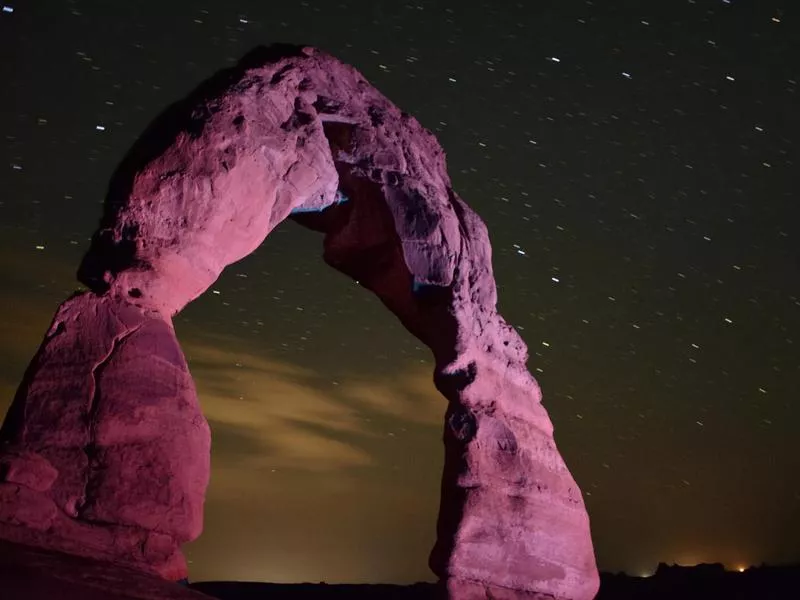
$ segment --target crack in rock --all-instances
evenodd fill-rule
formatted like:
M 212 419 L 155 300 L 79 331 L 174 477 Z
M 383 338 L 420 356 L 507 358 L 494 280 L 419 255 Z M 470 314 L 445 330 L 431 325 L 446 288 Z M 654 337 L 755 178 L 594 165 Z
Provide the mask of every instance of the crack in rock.
M 97 416 L 99 411 L 100 395 L 99 377 L 124 342 L 142 327 L 143 323 L 113 337 L 109 351 L 92 367 L 90 374 L 91 382 L 91 389 L 87 411 L 87 424 L 89 440 L 83 449 L 87 457 L 86 474 L 83 493 L 76 503 L 75 508 L 75 517 L 83 519 L 82 514 L 90 501 L 88 497 L 97 468 L 97 461 L 98 447 L 96 441 Z

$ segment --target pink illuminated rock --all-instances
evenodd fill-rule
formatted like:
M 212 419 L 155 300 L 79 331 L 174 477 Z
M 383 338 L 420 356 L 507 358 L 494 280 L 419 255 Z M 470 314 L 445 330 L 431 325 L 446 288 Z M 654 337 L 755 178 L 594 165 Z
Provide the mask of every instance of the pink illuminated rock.
M 253 251 L 277 224 L 289 217 L 324 234 L 324 260 L 374 292 L 411 332 L 431 348 L 436 364 L 433 381 L 448 401 L 444 429 L 445 459 L 437 540 L 429 563 L 456 599 L 520 597 L 589 600 L 599 587 L 587 514 L 579 490 L 558 453 L 538 385 L 527 370 L 526 344 L 498 313 L 487 227 L 452 189 L 443 152 L 433 135 L 387 100 L 354 69 L 315 49 L 283 47 L 256 50 L 232 70 L 220 73 L 155 121 L 133 148 L 111 180 L 104 218 L 78 274 L 93 292 L 66 302 L 27 376 L 4 429 L 18 464 L 0 521 L 13 521 L 14 493 L 25 493 L 38 503 L 16 530 L 42 531 L 65 520 L 92 528 L 122 527 L 133 532 L 158 532 L 161 564 L 171 564 L 165 549 L 197 534 L 207 471 L 206 428 L 196 409 L 191 384 L 168 320 L 216 280 L 223 268 Z M 154 486 L 168 491 L 154 500 L 130 475 L 145 473 L 156 462 Z M 94 404 L 93 382 L 98 373 L 107 384 Z M 75 329 L 73 321 L 96 310 L 99 318 Z M 152 360 L 142 350 L 153 347 Z
M 61 305 L 43 343 L 28 370 L 2 427 L 0 463 L 0 538 L 42 546 L 87 557 L 112 560 L 175 580 L 186 577 L 186 566 L 178 545 L 199 536 L 202 526 L 202 509 L 209 471 L 210 433 L 198 405 L 192 379 L 170 324 L 159 316 L 112 297 L 88 293 L 75 296 Z

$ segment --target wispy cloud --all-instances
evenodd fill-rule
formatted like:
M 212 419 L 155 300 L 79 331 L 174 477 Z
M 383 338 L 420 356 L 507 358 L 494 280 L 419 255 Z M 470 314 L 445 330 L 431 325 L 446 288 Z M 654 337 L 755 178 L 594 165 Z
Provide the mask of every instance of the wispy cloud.
M 259 446 L 259 451 L 251 453 L 247 466 L 254 468 L 288 468 L 310 470 L 326 470 L 372 465 L 376 459 L 371 449 L 375 441 L 399 436 L 410 427 L 438 428 L 445 402 L 434 391 L 430 371 L 422 368 L 408 369 L 389 382 L 367 378 L 330 380 L 322 376 L 311 367 L 299 366 L 276 360 L 252 348 L 243 347 L 241 340 L 207 335 L 203 339 L 194 335 L 183 344 L 198 390 L 204 412 L 212 427 L 212 437 L 221 437 L 218 458 L 224 465 L 229 452 L 241 461 L 242 454 L 236 446 Z
M 193 576 L 199 579 L 230 578 L 276 581 L 316 580 L 339 581 L 413 581 L 429 577 L 425 559 L 434 539 L 442 449 L 440 439 L 441 421 L 445 402 L 434 389 L 428 367 L 401 368 L 393 379 L 349 375 L 332 380 L 311 368 L 282 362 L 242 344 L 242 340 L 194 332 L 183 341 L 204 411 L 212 427 L 212 478 L 206 505 L 206 533 L 189 549 Z

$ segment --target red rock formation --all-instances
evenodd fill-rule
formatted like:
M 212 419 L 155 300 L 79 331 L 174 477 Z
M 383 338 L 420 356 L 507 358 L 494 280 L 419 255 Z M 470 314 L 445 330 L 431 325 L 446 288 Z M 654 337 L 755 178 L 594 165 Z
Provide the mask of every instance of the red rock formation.
M 169 321 L 111 295 L 99 296 L 89 293 L 75 296 L 61 305 L 40 349 L 30 365 L 0 432 L 0 538 L 42 546 L 83 556 L 119 562 L 175 580 L 186 577 L 186 566 L 178 544 L 198 537 L 202 527 L 202 509 L 209 471 L 210 433 L 200 410 L 191 376 Z
M 374 292 L 435 355 L 435 384 L 448 401 L 444 431 L 446 453 L 437 541 L 429 563 L 457 598 L 488 598 L 516 594 L 577 600 L 593 598 L 598 584 L 587 514 L 578 488 L 559 455 L 537 383 L 526 369 L 527 347 L 497 312 L 490 246 L 485 226 L 453 190 L 446 170 L 444 154 L 433 135 L 376 91 L 356 70 L 314 49 L 273 48 L 254 51 L 237 67 L 213 77 L 185 101 L 172 107 L 148 129 L 112 178 L 104 218 L 78 274 L 93 292 L 70 302 L 117 311 L 129 326 L 91 325 L 69 361 L 48 347 L 60 339 L 73 348 L 81 334 L 59 316 L 22 387 L 6 431 L 18 448 L 37 457 L 18 469 L 55 480 L 45 493 L 15 479 L 17 488 L 52 499 L 59 517 L 163 533 L 176 542 L 196 533 L 197 506 L 205 487 L 205 428 L 188 398 L 188 375 L 171 391 L 157 392 L 162 380 L 154 377 L 148 392 L 166 400 L 143 416 L 175 424 L 169 434 L 119 418 L 136 409 L 141 389 L 118 394 L 109 386 L 107 406 L 119 402 L 126 408 L 98 415 L 90 428 L 64 424 L 72 438 L 63 442 L 53 406 L 75 418 L 96 412 L 89 400 L 95 368 L 134 340 L 143 322 L 170 344 L 169 354 L 179 357 L 168 319 L 209 287 L 227 265 L 251 253 L 277 224 L 289 217 L 324 233 L 324 260 Z M 168 457 L 158 464 L 159 484 L 187 495 L 166 494 L 157 526 L 146 518 L 141 490 L 93 473 L 113 473 L 119 482 L 151 465 L 144 439 L 158 443 L 180 431 L 186 440 L 162 453 L 197 466 L 188 476 Z M 125 443 L 129 434 L 142 452 L 125 452 L 127 471 L 113 453 L 94 467 L 96 452 L 112 442 L 97 437 L 100 431 L 115 431 Z M 136 373 L 149 373 L 150 363 L 132 348 Z M 50 437 L 25 437 L 22 432 L 38 426 L 51 429 Z M 170 373 L 186 373 L 182 359 L 163 360 Z M 131 381 L 121 356 L 115 381 Z M 34 402 L 51 412 L 23 409 Z M 67 323 L 66 333 L 55 334 L 59 323 Z M 87 475 L 98 484 L 86 487 Z

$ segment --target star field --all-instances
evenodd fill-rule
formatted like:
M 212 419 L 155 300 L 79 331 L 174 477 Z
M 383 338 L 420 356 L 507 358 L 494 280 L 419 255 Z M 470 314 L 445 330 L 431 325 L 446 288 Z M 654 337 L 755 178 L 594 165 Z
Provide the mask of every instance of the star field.
M 501 311 L 530 346 L 529 368 L 541 384 L 560 450 L 586 497 L 600 569 L 643 572 L 663 562 L 779 563 L 800 561 L 800 444 L 798 439 L 800 372 L 800 209 L 797 202 L 800 24 L 789 4 L 740 0 L 638 1 L 345 2 L 41 1 L 5 3 L 0 14 L 0 276 L 0 407 L 5 409 L 59 302 L 78 286 L 73 275 L 99 218 L 106 184 L 118 161 L 152 118 L 215 71 L 230 65 L 255 45 L 286 42 L 316 45 L 358 68 L 386 96 L 436 134 L 445 150 L 454 188 L 488 223 Z M 322 264 L 320 235 L 285 222 L 249 257 L 229 268 L 211 290 L 175 319 L 213 433 L 214 459 L 204 535 L 189 548 L 193 578 L 405 582 L 430 578 L 425 562 L 433 539 L 442 451 L 439 439 L 444 403 L 432 387 L 430 354 L 367 291 Z

